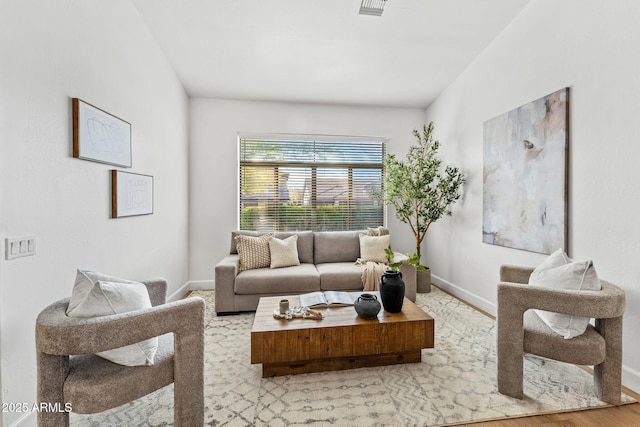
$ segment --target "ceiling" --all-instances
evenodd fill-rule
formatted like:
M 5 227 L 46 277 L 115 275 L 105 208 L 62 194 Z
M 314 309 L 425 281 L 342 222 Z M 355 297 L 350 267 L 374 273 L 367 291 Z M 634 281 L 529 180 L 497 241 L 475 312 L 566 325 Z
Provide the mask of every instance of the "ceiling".
M 248 100 L 423 108 L 429 105 L 512 20 L 530 0 L 388 0 L 382 17 L 358 15 L 360 0 L 134 0 L 135 5 L 190 96 Z

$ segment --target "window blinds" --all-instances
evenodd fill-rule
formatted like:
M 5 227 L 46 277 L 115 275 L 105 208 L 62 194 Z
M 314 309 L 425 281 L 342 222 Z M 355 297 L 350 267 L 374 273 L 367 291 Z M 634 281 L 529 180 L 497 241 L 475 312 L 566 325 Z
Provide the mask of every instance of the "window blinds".
M 240 230 L 312 230 L 317 231 L 340 230 L 354 230 L 385 225 L 384 206 L 373 196 L 381 191 L 384 170 L 385 140 L 378 138 L 328 137 L 256 137 L 239 135 L 240 181 L 239 209 L 240 215 Z

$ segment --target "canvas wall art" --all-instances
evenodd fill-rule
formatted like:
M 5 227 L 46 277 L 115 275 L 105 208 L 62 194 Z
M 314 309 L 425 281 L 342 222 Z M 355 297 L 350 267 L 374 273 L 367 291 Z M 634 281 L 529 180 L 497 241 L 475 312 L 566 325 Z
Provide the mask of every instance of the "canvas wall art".
M 77 98 L 72 98 L 73 138 L 73 157 L 98 162 L 129 168 L 132 166 L 131 141 L 131 124 L 125 121 Z
M 132 216 L 153 214 L 153 176 L 139 174 L 114 170 L 111 171 L 112 185 L 112 218 L 118 218 Z
M 569 88 L 564 88 L 485 122 L 483 130 L 484 152 L 483 185 L 483 242 L 490 244 L 548 254 L 560 248 L 567 250 L 567 211 L 568 159 L 569 123 L 568 119 L 569 105 Z

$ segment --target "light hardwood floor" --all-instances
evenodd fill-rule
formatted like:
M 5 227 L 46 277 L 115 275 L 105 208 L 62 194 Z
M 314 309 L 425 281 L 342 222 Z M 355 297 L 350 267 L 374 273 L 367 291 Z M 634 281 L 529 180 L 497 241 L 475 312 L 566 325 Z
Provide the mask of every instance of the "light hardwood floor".
M 467 424 L 463 424 L 464 427 L 538 427 L 542 426 L 547 427 L 627 427 L 640 426 L 640 403 L 635 403 L 614 407 L 556 414 L 529 417 Z M 640 395 L 625 391 L 636 399 L 640 399 Z

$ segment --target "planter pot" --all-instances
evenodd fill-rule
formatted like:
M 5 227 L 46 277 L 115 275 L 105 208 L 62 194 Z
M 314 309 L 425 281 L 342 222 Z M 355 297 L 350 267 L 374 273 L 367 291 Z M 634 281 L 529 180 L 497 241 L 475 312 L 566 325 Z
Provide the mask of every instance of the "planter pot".
M 426 271 L 417 270 L 417 293 L 429 293 L 431 290 L 431 271 L 428 267 Z

